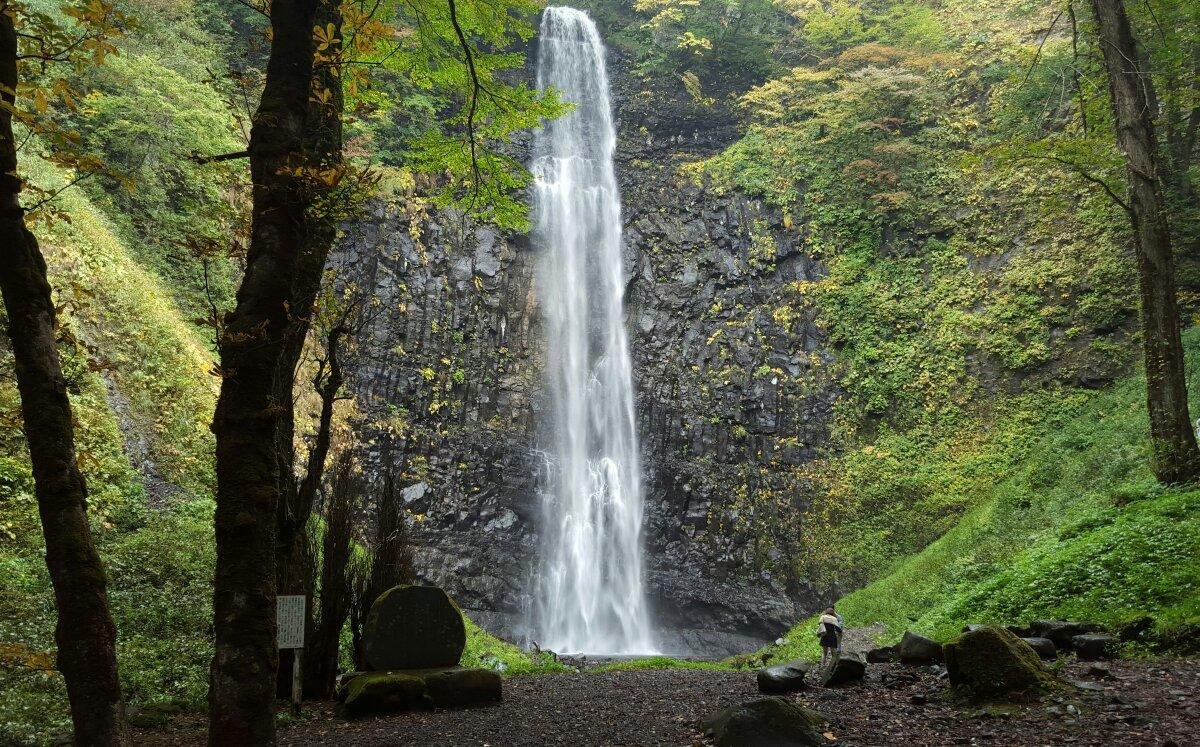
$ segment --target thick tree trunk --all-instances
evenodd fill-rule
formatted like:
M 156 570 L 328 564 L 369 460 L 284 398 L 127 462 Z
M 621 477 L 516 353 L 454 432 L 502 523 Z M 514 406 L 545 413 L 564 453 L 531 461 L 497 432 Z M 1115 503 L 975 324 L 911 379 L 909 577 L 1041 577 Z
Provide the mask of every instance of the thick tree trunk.
M 311 97 L 304 135 L 305 158 L 309 169 L 322 172 L 310 178 L 313 185 L 307 216 L 307 233 L 302 247 L 294 292 L 296 311 L 282 359 L 284 367 L 278 379 L 281 386 L 280 399 L 291 401 L 297 361 L 303 351 L 312 311 L 320 289 L 324 267 L 338 230 L 338 219 L 326 199 L 338 183 L 343 163 L 343 123 L 344 98 L 341 86 L 338 44 L 318 54 L 313 68 Z M 313 631 L 314 558 L 305 530 L 321 483 L 330 444 L 333 407 L 342 379 L 336 349 L 342 331 L 336 329 L 328 339 L 327 355 L 331 369 L 324 385 L 317 383 L 323 402 L 316 439 L 310 452 L 303 481 L 297 485 L 295 476 L 294 419 L 292 410 L 285 414 L 278 438 L 279 469 L 286 487 L 278 507 L 277 576 L 279 594 L 306 594 L 306 631 Z M 321 0 L 316 10 L 315 25 L 324 29 L 333 26 L 336 38 L 341 36 L 342 15 L 337 1 Z M 290 691 L 293 651 L 283 651 L 280 658 L 276 687 L 281 694 Z
M 46 560 L 54 592 L 58 617 L 56 626 L 57 666 L 65 678 L 74 726 L 75 742 L 80 745 L 110 745 L 127 743 L 115 651 L 115 627 L 107 604 L 105 571 L 92 539 L 86 511 L 86 484 L 77 467 L 71 410 L 56 344 L 55 311 L 45 263 L 36 240 L 25 225 L 19 198 L 21 183 L 16 174 L 17 162 L 11 109 L 17 84 L 17 38 L 12 16 L 0 12 L 0 76 L 4 107 L 0 107 L 0 286 L 7 314 L 17 382 L 46 546 Z
M 1200 455 L 1189 415 L 1171 239 L 1162 197 L 1160 157 L 1154 129 L 1153 82 L 1143 66 L 1122 0 L 1091 0 L 1109 80 L 1118 146 L 1125 153 L 1129 186 L 1128 207 L 1136 241 L 1142 308 L 1142 321 L 1150 430 L 1154 454 L 1154 472 L 1162 483 L 1188 482 L 1200 476 Z
M 227 316 L 219 344 L 223 381 L 212 426 L 216 439 L 217 508 L 215 518 L 217 560 L 214 587 L 215 652 L 210 681 L 210 745 L 261 745 L 275 742 L 273 695 L 278 656 L 275 643 L 276 533 L 279 505 L 289 494 L 294 476 L 281 472 L 280 433 L 289 430 L 292 416 L 291 377 L 300 350 L 290 340 L 307 329 L 307 312 L 302 289 L 312 281 L 302 274 L 323 268 L 303 256 L 308 234 L 307 211 L 311 200 L 305 144 L 314 55 L 313 31 L 318 0 L 275 0 L 271 5 L 272 44 L 263 94 L 253 122 L 249 151 L 253 186 L 253 222 L 246 272 L 237 295 L 236 309 Z

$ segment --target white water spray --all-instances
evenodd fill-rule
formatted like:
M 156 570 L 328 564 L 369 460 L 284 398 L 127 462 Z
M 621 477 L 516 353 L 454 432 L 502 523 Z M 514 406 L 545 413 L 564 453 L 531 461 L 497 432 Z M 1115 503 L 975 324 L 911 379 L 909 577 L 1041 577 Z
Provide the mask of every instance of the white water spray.
M 541 645 L 561 653 L 642 654 L 654 652 L 643 582 L 641 531 L 643 502 L 628 341 L 623 318 L 620 199 L 612 165 L 615 142 L 603 43 L 587 13 L 567 7 L 548 7 L 544 13 L 539 36 L 538 89 L 553 88 L 576 107 L 569 114 L 549 122 L 536 135 L 533 155 L 535 242 L 541 253 L 538 286 L 547 332 L 546 364 L 551 405 L 547 426 L 553 449 L 547 456 L 543 517 L 545 540 L 539 578 L 536 624 Z

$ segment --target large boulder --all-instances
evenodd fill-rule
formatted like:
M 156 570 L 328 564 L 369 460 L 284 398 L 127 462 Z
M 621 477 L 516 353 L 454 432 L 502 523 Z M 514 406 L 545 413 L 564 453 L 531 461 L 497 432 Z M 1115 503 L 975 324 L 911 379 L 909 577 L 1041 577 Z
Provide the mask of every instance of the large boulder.
M 843 654 L 835 659 L 826 671 L 823 682 L 826 687 L 837 687 L 861 682 L 865 676 L 866 668 L 866 663 L 855 654 Z
M 942 662 L 944 658 L 942 645 L 936 641 L 914 633 L 910 631 L 906 631 L 899 645 L 899 658 L 902 663 L 909 664 L 930 664 Z
M 807 662 L 793 661 L 787 663 L 760 669 L 757 673 L 757 682 L 759 690 L 765 693 L 785 693 L 804 689 L 808 687 L 805 677 L 811 667 Z
M 866 661 L 869 663 L 887 663 L 897 661 L 899 656 L 899 645 L 892 645 L 873 648 L 866 652 Z
M 443 590 L 437 587 L 412 585 L 395 587 L 383 593 L 372 606 L 366 621 L 363 635 L 366 660 L 372 670 L 397 670 L 450 667 L 458 664 L 466 644 L 466 632 L 461 613 Z
M 1072 646 L 1072 639 L 1076 636 L 1100 631 L 1102 627 L 1096 623 L 1058 620 L 1034 620 L 1029 624 L 1030 637 L 1038 637 L 1047 638 L 1053 641 L 1059 650 L 1070 650 Z
M 1047 638 L 1035 637 L 1024 637 L 1020 639 L 1026 643 L 1043 659 L 1055 659 L 1057 656 L 1057 647 L 1052 640 Z
M 818 727 L 826 721 L 822 716 L 783 698 L 771 697 L 748 702 L 714 713 L 702 722 L 701 729 L 711 734 L 717 747 L 819 747 L 827 743 Z
M 426 706 L 428 703 L 425 683 L 420 677 L 409 674 L 390 672 L 371 672 L 362 674 L 345 683 L 344 696 L 344 712 L 351 717 L 393 712 Z
M 951 684 L 966 691 L 973 696 L 985 698 L 1045 690 L 1054 684 L 1053 677 L 1030 646 L 1007 630 L 997 627 L 989 627 L 965 633 L 944 646 L 946 667 Z

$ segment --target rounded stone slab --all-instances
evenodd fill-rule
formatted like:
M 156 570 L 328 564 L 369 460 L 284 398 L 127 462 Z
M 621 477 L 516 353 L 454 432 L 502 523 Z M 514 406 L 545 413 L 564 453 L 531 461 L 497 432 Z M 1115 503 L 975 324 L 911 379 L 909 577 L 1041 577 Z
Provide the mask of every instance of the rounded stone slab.
M 372 670 L 394 670 L 451 667 L 458 664 L 464 650 L 466 641 L 465 625 L 460 612 L 443 590 L 436 586 L 396 586 L 380 596 L 372 606 L 364 628 L 364 649 L 367 662 Z

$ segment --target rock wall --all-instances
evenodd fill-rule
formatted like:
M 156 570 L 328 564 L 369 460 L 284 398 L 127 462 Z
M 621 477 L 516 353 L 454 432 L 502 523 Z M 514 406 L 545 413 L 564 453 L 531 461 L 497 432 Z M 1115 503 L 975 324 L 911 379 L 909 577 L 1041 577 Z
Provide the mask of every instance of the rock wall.
M 779 635 L 824 599 L 788 572 L 786 516 L 804 507 L 796 471 L 824 440 L 834 391 L 824 370 L 829 359 L 803 298 L 803 286 L 821 274 L 785 215 L 739 195 L 713 190 L 687 173 L 687 165 L 720 150 L 737 138 L 733 117 L 719 106 L 697 105 L 682 91 L 646 90 L 633 82 L 620 58 L 610 61 L 619 133 L 618 177 L 622 191 L 627 295 L 647 493 L 646 548 L 651 603 L 664 650 L 685 654 L 723 655 L 751 649 Z M 533 281 L 535 255 L 526 238 L 464 223 L 451 214 L 427 212 L 415 204 L 376 204 L 369 218 L 350 227 L 334 265 L 377 302 L 358 348 L 353 379 L 378 458 L 402 465 L 420 574 L 444 586 L 479 623 L 499 634 L 527 640 L 532 574 L 536 571 L 539 525 L 540 324 Z

